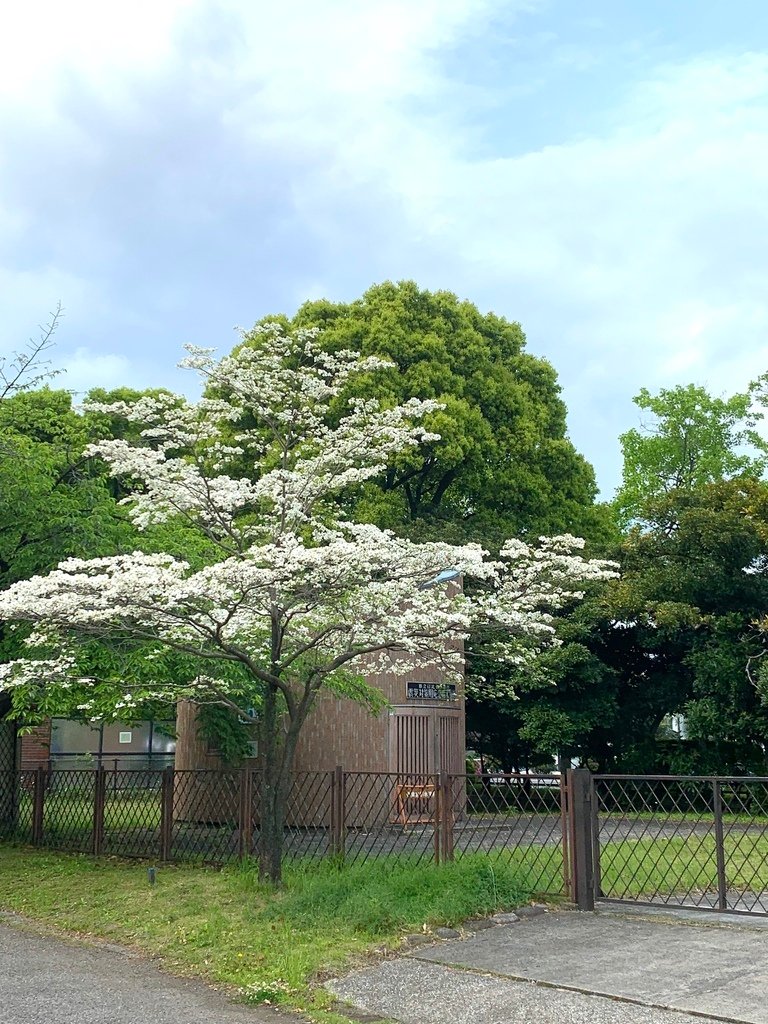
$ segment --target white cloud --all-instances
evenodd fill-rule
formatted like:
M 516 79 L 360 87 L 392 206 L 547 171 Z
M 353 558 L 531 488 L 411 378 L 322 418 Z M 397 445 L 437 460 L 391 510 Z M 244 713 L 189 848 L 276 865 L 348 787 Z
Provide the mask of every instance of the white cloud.
M 25 105 L 46 105 L 58 85 L 62 85 L 69 74 L 100 80 L 101 84 L 116 83 L 127 70 L 156 67 L 171 56 L 175 28 L 182 17 L 201 5 L 187 0 L 135 0 L 121 7 L 98 0 L 72 0 L 65 4 L 52 0 L 29 0 L 22 4 L 9 5 L 4 11 L 3 32 L 0 36 L 0 96 L 23 97 Z
M 430 278 L 429 264 L 439 250 L 441 273 L 460 281 L 470 297 L 520 319 L 530 330 L 532 351 L 547 351 L 565 382 L 575 438 L 593 457 L 602 448 L 602 479 L 617 475 L 618 446 L 607 452 L 606 435 L 616 437 L 634 415 L 628 399 L 643 385 L 654 388 L 696 378 L 719 392 L 739 389 L 768 366 L 768 295 L 765 290 L 768 257 L 768 53 L 733 58 L 712 57 L 662 69 L 638 87 L 628 103 L 614 109 L 614 127 L 600 136 L 579 139 L 507 159 L 457 155 L 456 139 L 431 138 L 432 156 L 420 164 L 436 169 L 426 189 L 416 167 L 392 167 L 392 178 L 402 190 L 412 224 L 433 237 L 433 246 L 422 254 L 422 280 Z
M 33 122 L 42 144 L 17 165 L 13 146 L 0 163 L 0 285 L 13 295 L 27 294 L 11 317 L 14 334 L 34 303 L 64 301 L 73 327 L 90 324 L 85 355 L 74 357 L 71 373 L 96 384 L 89 367 L 114 383 L 140 366 L 132 350 L 129 364 L 121 364 L 112 324 L 130 346 L 162 329 L 168 346 L 151 357 L 169 368 L 205 306 L 230 297 L 230 279 L 242 273 L 240 299 L 284 281 L 284 303 L 323 293 L 340 299 L 382 276 L 414 276 L 425 286 L 450 288 L 524 324 L 532 351 L 549 355 L 565 383 L 575 440 L 599 466 L 604 481 L 616 476 L 618 446 L 612 441 L 635 417 L 629 398 L 643 385 L 653 388 L 695 379 L 717 390 L 735 390 L 768 366 L 768 246 L 768 53 L 713 54 L 655 68 L 623 98 L 600 97 L 603 129 L 525 153 L 524 142 L 487 133 L 479 150 L 484 118 L 516 88 L 511 81 L 473 85 L 471 66 L 460 81 L 444 62 L 450 50 L 495 31 L 495 21 L 537 6 L 496 0 L 291 0 L 270 7 L 241 0 L 138 0 L 118 24 L 112 6 L 90 0 L 31 0 L 9 13 L 0 42 L 0 128 L 12 139 Z M 50 250 L 16 271 L 18 253 L 38 233 Z M 552 37 L 557 54 L 577 54 L 573 74 L 585 63 L 569 43 Z M 223 326 L 267 311 L 232 309 Z M 271 312 L 278 305 L 258 295 Z
M 121 354 L 111 353 L 96 353 L 85 347 L 80 347 L 70 354 L 64 354 L 62 365 L 65 374 L 57 379 L 57 385 L 80 395 L 93 387 L 111 389 L 122 386 L 131 386 L 140 387 L 149 386 L 143 381 L 137 381 L 130 360 Z

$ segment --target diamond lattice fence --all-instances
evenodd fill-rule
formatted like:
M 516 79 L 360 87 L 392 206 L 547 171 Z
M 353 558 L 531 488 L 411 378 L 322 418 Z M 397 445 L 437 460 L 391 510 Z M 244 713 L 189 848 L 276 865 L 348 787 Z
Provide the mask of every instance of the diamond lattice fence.
M 41 776 L 45 779 L 41 845 L 55 849 L 88 852 L 93 851 L 95 797 L 96 791 L 96 772 L 91 769 L 34 773 L 36 786 Z
M 113 770 L 104 772 L 103 853 L 127 857 L 153 858 L 158 856 L 160 847 L 162 773 L 155 770 Z
M 450 821 L 455 853 L 482 853 L 491 858 L 511 858 L 524 874 L 532 890 L 538 893 L 569 895 L 569 864 L 565 785 L 560 776 L 519 774 L 479 774 L 451 777 L 448 790 L 451 809 Z
M 768 867 L 768 780 L 753 778 L 594 776 L 595 813 L 596 895 L 612 900 L 659 903 L 712 909 L 767 913 Z

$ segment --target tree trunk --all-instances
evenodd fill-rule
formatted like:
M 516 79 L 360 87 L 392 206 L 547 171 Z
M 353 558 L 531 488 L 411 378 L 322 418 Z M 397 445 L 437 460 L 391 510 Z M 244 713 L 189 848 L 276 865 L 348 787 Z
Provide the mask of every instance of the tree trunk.
M 290 787 L 290 770 L 283 771 L 281 763 L 269 765 L 265 762 L 262 778 L 261 823 L 259 850 L 259 876 L 263 880 L 278 886 L 282 880 L 282 864 L 286 810 Z
M 310 704 L 305 705 L 288 724 L 288 728 L 284 732 L 278 709 L 278 690 L 270 686 L 265 694 L 261 726 L 263 757 L 262 767 L 261 826 L 259 849 L 259 877 L 277 886 L 282 882 L 282 862 L 284 846 L 285 824 L 292 779 L 292 772 L 299 734 L 309 712 Z
M 282 880 L 282 861 L 286 807 L 289 793 L 292 758 L 286 764 L 286 739 L 282 729 L 278 708 L 278 689 L 269 685 L 265 691 L 261 727 L 261 738 L 263 754 L 259 855 L 259 874 L 261 879 L 278 886 Z

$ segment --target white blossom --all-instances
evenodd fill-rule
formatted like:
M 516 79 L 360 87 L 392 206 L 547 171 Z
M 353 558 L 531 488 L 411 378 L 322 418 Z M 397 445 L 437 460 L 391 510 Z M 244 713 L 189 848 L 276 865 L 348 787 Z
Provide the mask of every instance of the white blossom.
M 446 674 L 461 679 L 464 641 L 473 625 L 492 625 L 508 637 L 500 656 L 520 665 L 554 640 L 553 613 L 580 595 L 584 584 L 613 575 L 613 566 L 581 556 L 582 541 L 571 536 L 541 539 L 537 546 L 509 539 L 495 561 L 474 544 L 414 543 L 371 524 L 346 522 L 332 515 L 337 493 L 377 476 L 396 455 L 437 438 L 422 422 L 439 404 L 415 399 L 390 409 L 369 398 L 338 407 L 350 378 L 389 366 L 385 360 L 347 352 L 321 352 L 312 330 L 287 335 L 274 325 L 249 333 L 233 354 L 217 361 L 209 350 L 191 349 L 185 363 L 205 378 L 206 396 L 195 403 L 166 392 L 131 403 L 95 404 L 89 408 L 123 417 L 142 426 L 140 441 L 106 440 L 89 447 L 118 475 L 135 482 L 127 505 L 138 528 L 176 519 L 203 531 L 219 554 L 200 569 L 170 554 L 131 553 L 92 559 L 68 559 L 50 573 L 17 583 L 0 596 L 0 619 L 34 624 L 28 657 L 0 667 L 0 689 L 78 677 L 77 660 L 65 643 L 69 637 L 127 637 L 187 653 L 202 665 L 196 681 L 159 684 L 142 695 L 170 701 L 191 693 L 243 706 L 242 673 L 256 686 L 281 691 L 290 719 L 302 720 L 316 692 L 350 670 L 362 675 L 384 669 L 404 674 L 439 661 Z M 465 585 L 422 587 L 449 565 L 460 573 Z M 127 686 L 114 697 L 112 712 L 136 707 L 136 694 Z M 63 640 L 61 657 L 51 657 L 52 637 Z

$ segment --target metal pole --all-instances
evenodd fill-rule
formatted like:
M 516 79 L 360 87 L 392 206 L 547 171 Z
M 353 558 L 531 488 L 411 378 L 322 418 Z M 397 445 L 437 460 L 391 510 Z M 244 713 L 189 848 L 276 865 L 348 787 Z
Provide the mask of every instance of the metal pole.
M 35 771 L 33 789 L 32 839 L 32 844 L 37 846 L 42 845 L 44 824 L 44 808 L 46 773 L 44 769 L 40 764 Z
M 175 780 L 173 767 L 167 767 L 162 771 L 161 782 L 161 803 L 160 834 L 160 859 L 165 862 L 171 859 L 173 831 L 174 787 Z
M 574 899 L 571 881 L 568 818 L 568 792 L 565 774 L 561 772 L 559 784 L 560 809 L 563 874 L 563 893 L 567 899 Z
M 94 802 L 92 847 L 94 856 L 98 856 L 103 852 L 104 830 L 104 820 L 106 796 L 106 772 L 102 764 L 95 771 L 94 788 Z
M 453 812 L 452 789 L 451 778 L 446 771 L 441 771 L 439 785 L 439 799 L 442 833 L 441 840 L 441 854 L 444 862 L 452 861 L 454 856 Z
M 334 770 L 331 780 L 332 834 L 331 839 L 331 850 L 334 855 L 343 859 L 345 852 L 345 837 L 346 833 L 345 822 L 346 811 L 345 790 L 345 783 L 343 766 L 337 765 Z
M 433 825 L 434 860 L 436 864 L 440 864 L 441 860 L 441 810 L 440 787 L 440 781 L 438 776 L 432 776 L 432 783 L 434 798 Z M 425 815 L 423 820 L 429 820 Z
M 604 895 L 602 887 L 601 866 L 600 843 L 599 804 L 596 782 L 593 775 L 591 782 L 592 812 L 592 846 L 593 868 L 593 891 L 596 898 Z
M 728 910 L 727 899 L 727 884 L 725 862 L 723 818 L 722 793 L 721 783 L 715 779 L 712 783 L 713 794 L 714 827 L 718 890 L 718 911 L 724 911 Z

